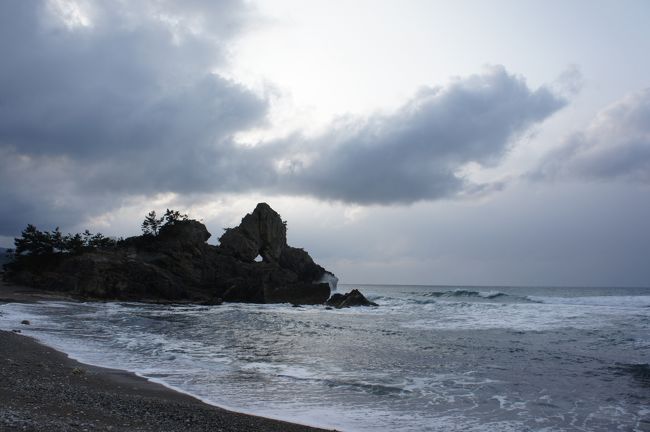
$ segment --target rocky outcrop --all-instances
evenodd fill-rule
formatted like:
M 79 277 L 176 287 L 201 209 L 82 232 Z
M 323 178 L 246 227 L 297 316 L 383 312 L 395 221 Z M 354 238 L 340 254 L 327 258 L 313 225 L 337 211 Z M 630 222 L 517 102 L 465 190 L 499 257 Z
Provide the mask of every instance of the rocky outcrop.
M 315 263 L 308 253 L 302 249 L 287 246 L 283 250 L 280 257 L 279 264 L 282 268 L 285 268 L 291 271 L 297 275 L 299 279 L 304 280 L 318 281 L 325 274 L 325 269 Z
M 286 240 L 286 225 L 275 211 L 265 203 L 260 203 L 252 213 L 245 216 L 238 227 L 226 230 L 217 247 L 206 243 L 211 235 L 202 223 L 192 220 L 181 220 L 162 227 L 157 236 L 147 235 L 129 238 L 110 248 L 96 249 L 79 254 L 56 254 L 44 257 L 26 256 L 7 276 L 15 282 L 47 290 L 65 291 L 86 298 L 142 300 L 151 301 L 187 301 L 213 303 L 221 301 L 266 303 L 323 304 L 330 296 L 330 284 L 320 282 L 328 272 L 315 263 L 306 251 L 288 246 Z M 254 260 L 259 254 L 262 258 L 261 263 Z
M 289 302 L 299 304 L 320 304 L 325 302 L 330 294 L 330 284 L 319 282 L 327 272 L 324 268 L 316 264 L 308 253 L 302 249 L 288 246 L 286 238 L 286 223 L 267 203 L 259 203 L 253 212 L 245 216 L 238 227 L 227 229 L 220 239 L 220 248 L 223 253 L 234 257 L 247 264 L 246 268 L 253 274 L 254 283 L 251 284 L 251 277 L 236 281 L 224 294 L 224 300 L 249 301 L 261 302 Z M 258 256 L 262 257 L 262 262 L 254 262 Z
M 224 250 L 245 261 L 253 262 L 259 254 L 265 262 L 278 262 L 283 251 L 287 247 L 286 236 L 286 226 L 278 214 L 267 203 L 259 203 L 253 212 L 245 216 L 238 227 L 226 230 L 220 239 L 220 245 Z
M 336 293 L 325 303 L 329 306 L 337 308 L 341 308 L 359 306 L 378 306 L 377 304 L 366 299 L 361 292 L 356 289 L 354 289 L 347 294 L 342 294 Z
M 173 243 L 176 245 L 200 245 L 206 242 L 211 236 L 206 227 L 201 223 L 195 220 L 182 220 L 162 227 L 158 235 L 158 241 L 162 243 Z

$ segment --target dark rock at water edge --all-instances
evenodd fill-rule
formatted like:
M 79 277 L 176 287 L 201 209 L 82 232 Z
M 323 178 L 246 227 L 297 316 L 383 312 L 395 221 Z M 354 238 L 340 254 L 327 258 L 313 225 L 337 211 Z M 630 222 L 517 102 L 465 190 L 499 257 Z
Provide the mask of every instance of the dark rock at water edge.
M 341 308 L 359 306 L 378 306 L 377 304 L 366 299 L 364 295 L 356 289 L 354 289 L 348 293 L 344 294 L 335 293 L 326 303 L 328 305 L 337 308 Z
M 226 231 L 220 239 L 221 245 L 215 246 L 206 244 L 211 235 L 203 224 L 194 220 L 180 220 L 161 228 L 158 236 L 146 235 L 128 238 L 109 248 L 98 248 L 78 254 L 59 253 L 47 256 L 23 256 L 18 264 L 5 277 L 15 283 L 45 290 L 63 291 L 82 298 L 113 299 L 144 301 L 186 301 L 216 304 L 220 301 L 266 303 L 323 304 L 330 296 L 330 284 L 320 282 L 326 276 L 334 277 L 322 267 L 316 264 L 306 251 L 288 246 L 286 239 L 286 224 L 268 204 L 260 203 L 251 214 L 246 215 L 239 226 Z M 254 261 L 260 255 L 262 262 Z
M 239 226 L 228 230 L 220 237 L 220 246 L 223 252 L 231 255 L 245 262 L 253 263 L 258 256 L 262 258 L 262 262 L 276 265 L 280 268 L 291 272 L 302 281 L 318 281 L 326 272 L 324 268 L 316 264 L 307 252 L 302 249 L 288 246 L 286 238 L 286 223 L 267 203 L 259 203 L 251 214 L 246 215 Z
M 219 298 L 212 298 L 214 299 L 205 300 L 199 304 L 209 306 L 215 306 L 222 305 L 223 303 L 223 299 Z

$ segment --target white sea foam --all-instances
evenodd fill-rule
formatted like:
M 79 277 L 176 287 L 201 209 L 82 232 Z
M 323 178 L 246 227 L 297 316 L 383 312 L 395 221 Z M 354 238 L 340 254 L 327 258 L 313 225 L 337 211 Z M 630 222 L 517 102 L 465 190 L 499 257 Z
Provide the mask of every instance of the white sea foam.
M 275 364 L 259 362 L 251 362 L 242 365 L 241 369 L 272 377 L 283 377 L 301 380 L 316 379 L 321 379 L 323 374 L 312 369 L 302 366 L 283 364 Z
M 618 309 L 607 306 L 594 305 L 587 308 L 575 303 L 535 304 L 514 304 L 510 305 L 469 303 L 462 303 L 448 306 L 437 304 L 423 305 L 423 309 L 429 309 L 432 313 L 430 318 L 422 318 L 403 322 L 402 326 L 408 328 L 438 330 L 459 330 L 506 329 L 526 331 L 534 331 L 554 329 L 569 327 L 573 328 L 594 329 L 616 324 L 620 317 L 621 313 Z
M 333 274 L 329 272 L 326 271 L 316 283 L 328 283 L 330 287 L 331 292 L 333 293 L 337 291 L 337 287 L 339 279 Z
M 531 300 L 546 304 L 569 305 L 600 306 L 634 308 L 650 308 L 650 296 L 620 296 L 611 295 L 607 296 L 595 296 L 573 297 L 555 297 L 533 296 L 528 296 Z
M 524 294 L 508 289 L 411 289 L 406 294 L 397 287 L 361 289 L 381 307 L 328 310 L 321 306 L 293 307 L 287 304 L 266 305 L 228 304 L 217 306 L 172 306 L 129 303 L 64 303 L 0 305 L 0 329 L 18 328 L 85 363 L 128 370 L 218 406 L 244 412 L 347 431 L 540 430 L 609 430 L 619 426 L 631 430 L 650 414 L 631 397 L 612 401 L 609 394 L 636 391 L 628 369 L 608 369 L 618 362 L 637 364 L 646 361 L 650 346 L 644 342 L 650 326 L 649 313 L 638 300 L 649 296 L 592 296 L 556 297 L 542 290 L 529 301 Z M 579 394 L 580 404 L 576 405 L 574 389 L 584 386 L 591 391 Z M 24 318 L 32 321 L 30 326 L 19 325 Z M 604 383 L 598 381 L 599 374 L 608 374 Z

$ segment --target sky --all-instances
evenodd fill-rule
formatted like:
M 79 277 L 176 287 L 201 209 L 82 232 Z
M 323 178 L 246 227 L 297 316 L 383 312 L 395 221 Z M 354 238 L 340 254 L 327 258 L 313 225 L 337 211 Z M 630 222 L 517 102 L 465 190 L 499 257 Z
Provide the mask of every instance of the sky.
M 97 231 L 114 236 L 136 235 L 148 210 L 178 209 L 205 223 L 215 245 L 224 228 L 234 226 L 261 201 L 267 202 L 288 221 L 288 243 L 303 248 L 344 283 L 480 285 L 650 286 L 650 55 L 650 4 L 646 1 L 535 1 L 253 0 L 123 0 L 5 0 L 0 3 L 0 246 L 9 247 L 29 222 L 46 231 L 59 226 L 63 232 Z

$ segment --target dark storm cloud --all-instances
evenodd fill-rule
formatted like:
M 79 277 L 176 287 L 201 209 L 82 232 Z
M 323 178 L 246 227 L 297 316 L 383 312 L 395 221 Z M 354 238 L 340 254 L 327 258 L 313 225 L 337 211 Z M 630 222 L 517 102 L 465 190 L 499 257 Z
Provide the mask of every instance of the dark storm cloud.
M 546 157 L 533 177 L 538 179 L 555 178 L 577 178 L 599 180 L 619 179 L 650 184 L 650 87 L 621 99 L 599 113 L 585 130 L 571 136 L 555 151 Z
M 494 67 L 481 74 L 455 80 L 445 87 L 425 88 L 396 112 L 363 119 L 350 118 L 335 121 L 325 135 L 308 139 L 296 134 L 290 138 L 248 146 L 235 145 L 234 134 L 265 124 L 269 102 L 239 84 L 211 71 L 225 64 L 229 44 L 250 19 L 250 12 L 243 1 L 96 1 L 79 3 L 87 22 L 63 2 L 8 0 L 0 3 L 0 203 L 0 234 L 13 235 L 27 223 L 68 226 L 117 207 L 126 199 L 168 192 L 188 194 L 256 192 L 302 195 L 354 203 L 408 203 L 491 190 L 500 185 L 468 183 L 458 172 L 468 163 L 497 164 L 518 136 L 562 107 L 566 102 L 546 88 L 530 89 L 522 77 L 511 75 L 502 67 Z
M 231 137 L 235 132 L 262 123 L 266 116 L 267 102 L 239 85 L 210 71 L 224 62 L 225 45 L 246 21 L 248 11 L 241 1 L 141 2 L 82 2 L 91 25 L 70 27 L 63 18 L 71 18 L 71 10 L 58 8 L 55 2 L 10 0 L 0 3 L 0 53 L 3 65 L 0 69 L 0 148 L 3 157 L 0 175 L 0 188 L 2 233 L 14 232 L 27 221 L 41 220 L 47 214 L 64 224 L 115 205 L 127 194 L 148 194 L 167 191 L 198 191 L 229 183 L 230 173 L 219 165 L 232 150 Z M 105 196 L 103 208 L 92 206 L 99 194 Z
M 43 25 L 43 21 L 55 18 L 47 15 L 47 8 L 25 7 L 38 3 L 12 1 L 1 4 L 4 9 L 0 23 L 0 49 L 7 66 L 0 69 L 2 100 L 0 107 L 0 127 L 3 145 L 13 145 L 25 154 L 65 155 L 77 159 L 91 159 L 140 155 L 148 151 L 155 151 L 161 154 L 182 152 L 187 146 L 207 146 L 243 128 L 258 124 L 266 112 L 266 103 L 238 85 L 209 72 L 223 53 L 209 39 L 185 33 L 156 19 L 156 15 L 144 15 L 141 21 L 132 22 L 124 16 L 129 10 L 125 5 L 113 2 L 100 9 L 95 2 L 94 19 L 92 28 L 69 29 Z
M 295 149 L 296 153 L 304 152 L 305 144 L 314 152 L 303 156 L 309 162 L 304 165 L 299 157 L 287 165 L 293 168 L 284 180 L 286 189 L 319 197 L 358 203 L 409 203 L 414 201 L 450 197 L 460 193 L 470 193 L 488 189 L 495 185 L 468 184 L 457 172 L 466 164 L 472 162 L 487 165 L 498 163 L 516 138 L 534 124 L 542 121 L 564 105 L 565 101 L 543 87 L 533 91 L 526 84 L 523 78 L 509 74 L 503 67 L 492 67 L 484 73 L 457 80 L 445 87 L 425 88 L 394 114 L 374 117 L 363 123 L 353 119 L 334 126 L 333 130 L 315 143 L 303 143 Z
M 74 177 L 67 174 L 76 169 L 71 163 L 60 158 L 24 156 L 0 147 L 0 235 L 14 235 L 28 223 L 45 224 L 49 229 L 54 227 L 49 225 L 62 225 L 79 220 L 80 209 L 87 208 L 102 209 L 96 197 L 77 194 Z

